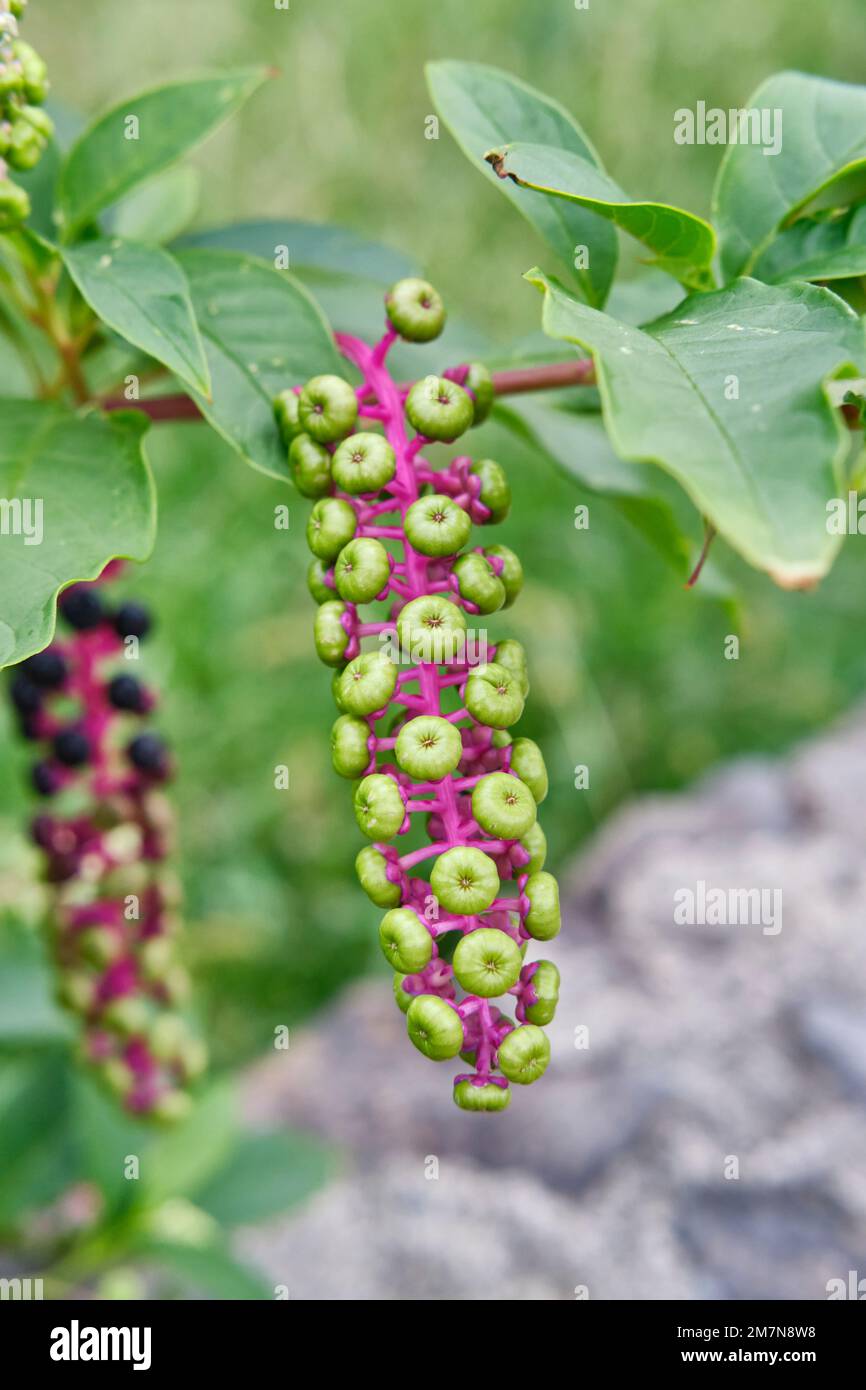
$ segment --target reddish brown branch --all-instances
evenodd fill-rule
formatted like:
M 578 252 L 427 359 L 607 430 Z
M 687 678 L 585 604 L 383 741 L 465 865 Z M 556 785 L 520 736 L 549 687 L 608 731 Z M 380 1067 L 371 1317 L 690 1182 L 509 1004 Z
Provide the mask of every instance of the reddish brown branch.
M 560 362 L 493 373 L 492 378 L 497 396 L 560 388 L 567 386 L 591 384 L 594 380 L 593 362 L 589 359 L 577 359 Z M 107 411 L 133 408 L 140 410 L 156 421 L 186 420 L 198 418 L 201 412 L 190 397 L 179 394 L 132 401 L 122 397 L 112 397 L 102 401 L 102 408 Z

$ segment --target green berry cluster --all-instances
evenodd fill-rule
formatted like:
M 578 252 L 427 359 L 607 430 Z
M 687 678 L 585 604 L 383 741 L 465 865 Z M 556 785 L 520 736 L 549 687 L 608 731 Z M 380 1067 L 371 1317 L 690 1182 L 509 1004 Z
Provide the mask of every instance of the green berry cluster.
M 25 190 L 8 176 L 8 170 L 25 171 L 32 169 L 39 160 L 53 131 L 53 123 L 42 107 L 48 88 L 46 64 L 33 47 L 18 37 L 18 20 L 24 12 L 27 0 L 0 0 L 0 230 L 13 227 L 26 219 L 30 210 L 29 198 Z
M 339 713 L 331 735 L 333 768 L 354 784 L 355 820 L 370 842 L 355 860 L 361 886 L 381 910 L 380 946 L 394 973 L 395 996 L 414 1046 L 434 1061 L 460 1056 L 473 1070 L 455 1078 L 454 1100 L 465 1111 L 500 1111 L 510 1103 L 510 1083 L 528 1084 L 543 1074 L 551 1053 L 543 1027 L 555 1014 L 559 977 L 552 961 L 525 962 L 528 944 L 553 938 L 561 927 L 557 881 L 543 868 L 547 845 L 536 816 L 549 784 L 541 751 L 533 741 L 509 732 L 521 717 L 530 684 L 521 643 L 505 638 L 488 647 L 482 620 L 514 603 L 524 580 L 519 558 L 505 545 L 472 546 L 472 529 L 505 520 L 512 500 L 508 480 L 497 461 L 459 454 L 438 467 L 427 456 L 434 445 L 450 444 L 489 415 L 495 390 L 482 364 L 465 365 L 401 388 L 386 368 L 387 353 L 398 339 L 427 343 L 443 330 L 446 310 L 432 285 L 415 278 L 400 281 L 386 295 L 387 331 L 375 346 L 341 333 L 337 345 L 360 379 L 357 385 L 330 373 L 279 394 L 274 410 L 297 489 L 314 503 L 305 532 L 313 556 L 307 583 L 317 606 L 313 632 L 318 656 L 334 670 L 332 690 Z M 424 817 L 429 843 L 401 855 L 393 842 L 410 831 L 415 816 Z M 515 1002 L 514 1020 L 491 1001 L 509 994 Z M 376 610 L 363 619 L 357 608 L 370 603 Z

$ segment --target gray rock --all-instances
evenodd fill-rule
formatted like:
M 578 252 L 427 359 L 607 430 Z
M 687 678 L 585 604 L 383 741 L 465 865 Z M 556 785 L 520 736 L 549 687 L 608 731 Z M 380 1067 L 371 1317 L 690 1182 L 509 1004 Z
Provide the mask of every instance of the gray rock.
M 588 1284 L 591 1298 L 823 1298 L 828 1278 L 845 1277 L 866 1245 L 866 959 L 862 925 L 866 911 L 866 825 L 860 813 L 866 769 L 866 719 L 860 715 L 780 761 L 748 760 L 719 770 L 689 793 L 643 798 L 612 819 L 578 862 L 564 873 L 564 929 L 547 952 L 560 964 L 564 993 L 550 1033 L 555 1059 L 541 1084 L 517 1092 L 506 1115 L 468 1117 L 451 1104 L 449 1067 L 431 1065 L 407 1044 L 404 1019 L 391 1001 L 387 973 L 352 987 L 283 1052 L 253 1068 L 247 1079 L 245 1106 L 251 1124 L 303 1126 L 343 1146 L 349 1167 L 343 1180 L 297 1216 L 246 1238 L 266 1269 L 291 1266 L 291 1277 L 327 1298 L 574 1298 L 574 1285 Z M 675 906 L 700 886 L 729 896 L 766 890 L 762 920 L 678 924 Z M 440 1180 L 424 1181 L 424 1161 L 438 1160 Z

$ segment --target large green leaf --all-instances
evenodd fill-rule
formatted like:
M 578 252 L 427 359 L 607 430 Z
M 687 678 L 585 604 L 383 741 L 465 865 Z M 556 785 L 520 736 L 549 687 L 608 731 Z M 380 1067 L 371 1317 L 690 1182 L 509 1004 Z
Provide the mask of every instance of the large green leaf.
M 307 1136 L 276 1133 L 270 1134 L 245 1135 L 225 1166 L 196 1195 L 195 1202 L 224 1226 L 261 1221 L 302 1201 L 323 1185 L 333 1170 L 333 1155 L 317 1141 Z
M 783 283 L 795 280 L 838 280 L 866 275 L 866 203 L 861 203 L 840 215 L 827 218 L 802 218 L 778 235 L 759 259 L 754 270 L 755 278 L 772 283 Z
M 58 208 L 64 239 L 70 242 L 108 206 L 190 150 L 235 111 L 256 91 L 269 74 L 263 68 L 248 68 L 181 81 L 173 81 L 125 99 L 91 124 L 72 146 L 62 166 L 58 184 Z M 131 119 L 137 120 L 137 137 L 129 138 L 136 131 Z
M 28 1211 L 44 1206 L 70 1184 L 70 1156 L 66 1150 L 65 1133 L 68 1099 L 67 1073 L 61 1056 L 48 1056 L 40 1058 L 18 1058 L 0 1061 L 0 1229 L 12 1226 Z
M 707 288 L 714 284 L 711 265 L 715 250 L 715 234 L 712 227 L 702 219 L 680 208 L 655 202 L 632 200 L 603 172 L 577 153 L 540 144 L 512 143 L 490 151 L 487 158 L 497 175 L 520 188 L 533 190 L 538 194 L 575 203 L 612 222 L 648 247 L 654 254 L 653 263 L 690 288 Z
M 110 559 L 120 556 L 140 560 L 147 557 L 154 542 L 156 507 L 153 480 L 142 452 L 142 435 L 148 423 L 139 412 L 118 412 L 105 419 L 95 414 L 82 419 L 57 404 L 6 399 L 0 402 L 0 496 L 7 502 L 22 501 L 21 519 L 27 521 L 25 503 L 30 502 L 30 534 L 37 536 L 38 502 L 42 513 L 42 543 L 28 544 L 27 534 L 0 534 L 0 666 L 13 664 L 46 646 L 53 634 L 55 601 L 59 591 L 73 580 L 95 579 Z
M 202 180 L 200 171 L 192 165 L 176 165 L 168 168 L 144 184 L 136 187 L 106 215 L 105 224 L 111 234 L 143 242 L 166 244 L 177 238 L 191 222 L 197 210 Z
M 584 502 L 587 496 L 604 498 L 643 536 L 683 583 L 694 570 L 701 544 L 690 538 L 669 498 L 664 493 L 665 479 L 661 473 L 620 459 L 611 446 L 600 415 L 575 408 L 564 399 L 519 399 L 496 407 L 497 418 L 539 448 L 563 472 L 578 482 L 581 489 L 579 499 Z M 703 597 L 730 597 L 730 585 L 712 565 L 704 565 L 699 593 Z M 700 526 L 692 525 L 691 530 L 699 534 Z M 684 509 L 691 510 L 685 500 Z
M 158 247 L 114 237 L 90 240 L 63 250 L 64 261 L 80 292 L 101 319 L 125 339 L 168 367 L 182 382 L 207 395 L 211 394 L 209 370 L 193 310 L 185 274 L 172 255 Z
M 178 248 L 192 247 L 243 252 L 275 265 L 282 248 L 287 248 L 289 264 L 282 267 L 303 279 L 312 270 L 360 278 L 385 286 L 402 277 L 417 274 L 417 268 L 410 258 L 388 246 L 361 236 L 349 229 L 336 225 L 293 220 L 272 219 L 237 223 L 188 234 L 179 240 Z
M 734 548 L 785 587 L 806 587 L 829 569 L 840 541 L 826 530 L 826 502 L 841 488 L 841 465 L 848 452 L 847 432 L 824 387 L 829 377 L 861 374 L 864 357 L 864 327 L 851 310 L 828 290 L 801 284 L 777 288 L 746 279 L 713 294 L 691 295 L 672 313 L 639 330 L 579 304 L 564 289 L 536 270 L 527 276 L 544 294 L 543 326 L 551 336 L 579 344 L 593 353 L 607 428 L 616 452 L 628 460 L 659 463 L 678 480 L 701 511 Z
M 730 143 L 720 166 L 713 198 L 714 219 L 720 233 L 722 266 L 727 278 L 751 274 L 775 236 L 816 200 L 828 206 L 845 207 L 862 195 L 866 178 L 866 88 L 792 71 L 776 74 L 763 83 L 749 99 L 748 109 L 760 112 L 781 113 L 781 149 L 770 155 L 760 143 Z
M 287 479 L 285 452 L 274 424 L 272 399 L 284 387 L 302 382 L 315 373 L 340 372 L 340 360 L 327 324 L 314 300 L 294 278 L 247 256 L 224 251 L 187 250 L 177 256 L 189 280 L 193 306 L 204 341 L 212 387 L 212 400 L 208 401 L 198 392 L 192 394 L 206 418 L 249 464 L 272 476 Z
M 613 280 L 618 251 L 615 231 L 590 210 L 555 202 L 543 196 L 519 191 L 509 182 L 498 182 L 484 157 L 491 149 L 507 142 L 522 141 L 556 146 L 600 168 L 598 156 L 579 125 L 564 107 L 544 94 L 499 69 L 478 63 L 444 61 L 429 63 L 426 70 L 431 95 L 441 117 L 468 158 L 499 187 L 543 237 L 570 271 L 570 279 L 590 305 L 603 305 Z M 588 248 L 588 264 L 584 269 L 574 266 L 578 246 Z

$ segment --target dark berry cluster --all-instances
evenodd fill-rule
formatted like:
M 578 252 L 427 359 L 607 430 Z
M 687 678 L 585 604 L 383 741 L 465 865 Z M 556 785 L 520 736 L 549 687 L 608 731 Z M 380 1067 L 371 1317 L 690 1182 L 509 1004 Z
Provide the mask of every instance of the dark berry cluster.
M 401 388 L 388 373 L 387 354 L 397 339 L 426 343 L 441 333 L 446 311 L 431 285 L 413 278 L 395 284 L 386 298 L 387 331 L 375 346 L 341 333 L 336 342 L 360 383 L 328 374 L 281 393 L 274 407 L 296 487 L 314 502 L 306 533 L 313 558 L 307 582 L 318 607 L 314 628 L 317 654 L 335 670 L 333 692 L 340 713 L 331 733 L 334 768 L 355 783 L 354 806 L 358 826 L 370 841 L 355 861 L 361 885 L 384 914 L 379 933 L 382 952 L 394 970 L 395 995 L 414 1045 L 433 1061 L 461 1056 L 471 1070 L 456 1076 L 454 1100 L 465 1111 L 503 1111 L 510 1101 L 509 1083 L 528 1084 L 543 1075 L 551 1052 L 543 1027 L 554 1015 L 560 978 L 553 962 L 524 960 L 531 941 L 548 942 L 560 929 L 557 880 L 543 869 L 547 845 L 535 813 L 549 785 L 541 752 L 532 740 L 508 732 L 520 719 L 529 687 L 525 652 L 513 638 L 487 643 L 485 618 L 513 604 L 524 579 L 519 558 L 505 545 L 472 546 L 472 528 L 502 521 L 512 500 L 506 475 L 496 461 L 460 453 L 440 467 L 429 457 L 436 443 L 451 443 L 489 415 L 495 393 L 491 376 L 481 364 L 465 365 Z M 393 842 L 410 831 L 414 816 L 424 818 L 430 842 L 402 854 Z M 492 1001 L 508 994 L 515 1000 L 514 1021 Z M 366 620 L 358 608 L 369 603 L 379 608 Z
M 0 0 L 0 230 L 21 223 L 30 213 L 28 193 L 8 177 L 7 169 L 24 171 L 33 168 L 38 161 L 53 131 L 53 123 L 41 106 L 47 93 L 46 64 L 33 48 L 18 37 L 18 20 L 24 12 L 27 0 Z
M 74 585 L 62 594 L 58 607 L 65 634 L 13 671 L 9 691 L 23 737 L 42 748 L 31 774 L 35 790 L 52 805 L 34 818 L 31 835 L 45 857 L 44 874 L 54 893 L 52 931 L 61 1002 L 83 1019 L 83 1054 L 132 1112 L 169 1119 L 181 1116 L 190 1104 L 183 1087 L 205 1067 L 204 1049 L 178 1011 L 189 994 L 189 979 L 177 958 L 179 888 L 164 862 L 172 847 L 173 817 L 160 785 L 171 775 L 171 760 L 165 742 L 154 732 L 134 727 L 156 704 L 151 690 L 121 664 L 152 626 L 147 609 L 133 602 L 110 608 L 100 583 Z

